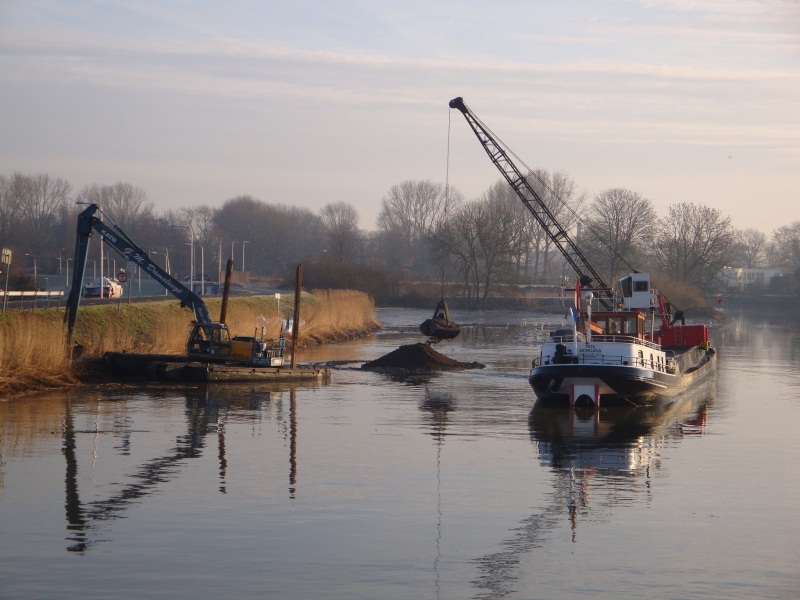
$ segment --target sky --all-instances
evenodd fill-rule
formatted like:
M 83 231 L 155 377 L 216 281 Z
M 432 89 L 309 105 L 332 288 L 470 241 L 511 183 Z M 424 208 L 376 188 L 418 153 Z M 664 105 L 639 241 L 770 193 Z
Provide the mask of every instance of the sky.
M 800 218 L 800 1 L 796 0 L 483 0 L 386 2 L 379 0 L 208 1 L 204 0 L 0 0 L 0 175 L 45 173 L 68 180 L 76 192 L 86 185 L 126 182 L 144 189 L 158 210 L 206 204 L 215 207 L 240 194 L 315 211 L 332 202 L 349 202 L 360 212 L 362 229 L 374 229 L 381 202 L 392 186 L 406 180 L 429 180 L 456 188 L 468 199 L 475 199 L 501 178 L 461 114 L 448 108 L 449 99 L 461 95 L 469 107 L 528 167 L 566 172 L 589 197 L 610 188 L 623 187 L 649 198 L 662 217 L 673 203 L 690 202 L 718 209 L 737 229 L 756 228 L 767 234 Z

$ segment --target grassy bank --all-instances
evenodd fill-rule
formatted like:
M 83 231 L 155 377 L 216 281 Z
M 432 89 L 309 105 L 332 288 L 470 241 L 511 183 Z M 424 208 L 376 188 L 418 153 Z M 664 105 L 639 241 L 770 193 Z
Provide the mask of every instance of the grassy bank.
M 62 387 L 79 383 L 81 374 L 81 362 L 70 363 L 66 351 L 66 332 L 63 323 L 64 309 L 41 309 L 34 312 L 10 312 L 0 316 L 0 398 L 17 395 L 40 389 Z M 166 300 L 128 304 L 118 302 L 81 307 L 73 339 L 83 347 L 83 357 L 89 360 L 102 356 L 107 351 L 183 354 L 192 317 L 190 312 L 174 300 Z M 316 344 L 352 338 L 379 329 L 372 300 L 362 292 L 342 290 L 316 290 L 301 297 L 299 348 Z M 277 337 L 283 321 L 293 315 L 293 298 L 282 298 L 279 304 L 273 296 L 232 297 L 229 302 L 227 322 L 233 335 L 252 335 L 263 330 L 266 337 Z M 219 316 L 222 300 L 211 298 L 206 302 L 212 315 Z

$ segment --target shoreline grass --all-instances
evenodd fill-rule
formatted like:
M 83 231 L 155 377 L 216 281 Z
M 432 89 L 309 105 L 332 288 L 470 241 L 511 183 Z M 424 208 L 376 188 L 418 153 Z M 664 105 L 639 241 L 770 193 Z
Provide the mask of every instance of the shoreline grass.
M 173 299 L 129 304 L 122 302 L 85 306 L 80 309 L 73 338 L 83 347 L 82 360 L 70 362 L 66 350 L 66 329 L 63 323 L 64 309 L 40 309 L 36 311 L 10 312 L 0 315 L 0 400 L 37 391 L 79 385 L 86 374 L 82 367 L 109 351 L 162 354 L 183 354 L 192 319 L 192 314 Z M 363 292 L 344 290 L 314 290 L 301 295 L 299 348 L 353 338 L 373 332 L 382 327 L 376 318 L 373 300 Z M 284 320 L 293 317 L 294 298 L 284 298 L 279 302 L 272 296 L 240 296 L 230 298 L 226 320 L 233 335 L 251 335 L 264 333 L 264 337 L 278 337 Z M 206 302 L 212 315 L 217 319 L 221 306 L 221 298 L 208 298 Z

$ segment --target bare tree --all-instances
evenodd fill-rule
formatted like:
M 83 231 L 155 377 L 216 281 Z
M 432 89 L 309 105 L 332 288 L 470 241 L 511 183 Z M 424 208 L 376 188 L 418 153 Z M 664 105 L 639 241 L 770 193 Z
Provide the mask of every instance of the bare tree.
M 0 176 L 0 244 L 10 246 L 15 240 L 15 231 L 18 231 L 21 217 L 20 212 L 20 207 L 18 199 L 12 192 L 11 187 L 11 179 L 5 176 Z
M 397 265 L 409 266 L 414 263 L 428 264 L 426 258 L 429 250 L 427 242 L 429 234 L 434 230 L 439 222 L 447 217 L 448 213 L 452 213 L 460 200 L 460 196 L 452 191 L 448 192 L 443 185 L 427 181 L 418 181 L 406 180 L 392 187 L 381 202 L 381 208 L 377 220 L 377 225 L 382 232 L 391 233 L 390 237 L 401 241 L 402 247 L 393 249 L 391 256 L 395 258 Z
M 12 212 L 16 217 L 18 225 L 18 243 L 27 247 L 32 253 L 38 254 L 53 248 L 53 234 L 62 208 L 68 203 L 71 186 L 65 179 L 53 178 L 45 174 L 31 176 L 15 173 L 9 181 L 7 193 L 10 194 L 9 205 Z
M 559 172 L 551 173 L 544 169 L 535 169 L 526 178 L 545 204 L 555 219 L 563 229 L 568 230 L 575 226 L 580 211 L 587 198 L 586 193 L 578 190 L 577 185 L 573 179 L 565 172 Z M 556 253 L 551 239 L 537 223 L 533 223 L 533 253 L 532 276 L 534 280 L 548 280 L 556 277 L 556 272 L 562 268 L 563 262 L 560 255 L 556 256 L 557 260 L 551 260 Z
M 669 207 L 667 216 L 658 221 L 656 237 L 656 251 L 653 258 L 660 269 L 677 280 L 686 283 L 705 286 L 711 283 L 731 256 L 735 239 L 735 233 L 729 218 L 723 216 L 718 210 L 705 206 L 688 203 L 681 203 Z
M 747 268 L 756 268 L 764 265 L 766 259 L 767 243 L 767 236 L 762 232 L 753 228 L 736 231 L 736 241 L 735 245 L 736 255 L 736 260 L 739 261 L 740 265 Z
M 147 194 L 143 189 L 124 182 L 118 182 L 112 185 L 101 186 L 97 184 L 86 185 L 81 191 L 79 196 L 82 201 L 99 204 L 115 221 L 125 228 L 133 230 L 139 228 L 144 223 L 150 223 L 154 217 L 154 204 L 148 200 Z
M 479 274 L 477 269 L 479 246 L 477 232 L 474 226 L 474 202 L 462 206 L 445 220 L 439 222 L 431 233 L 431 238 L 434 248 L 440 256 L 449 261 L 453 269 L 459 276 L 464 294 L 470 307 L 475 307 L 479 284 Z
M 771 242 L 769 246 L 769 260 L 770 266 L 784 269 L 788 272 L 793 274 L 800 280 L 800 221 L 796 221 L 788 225 L 782 226 L 773 232 Z
M 225 244 L 230 244 L 231 248 L 248 241 L 247 252 L 253 259 L 248 259 L 247 268 L 254 273 L 274 275 L 282 274 L 285 269 L 297 261 L 320 255 L 324 239 L 324 233 L 321 218 L 309 210 L 268 203 L 249 196 L 239 196 L 226 201 L 214 214 L 214 223 Z M 228 252 L 224 250 L 223 257 L 228 256 Z M 236 255 L 242 251 L 240 245 Z M 235 268 L 238 263 L 234 255 Z
M 474 206 L 474 223 L 479 251 L 476 264 L 480 284 L 482 288 L 481 305 L 485 307 L 492 288 L 496 284 L 508 278 L 514 259 L 516 221 L 519 217 L 516 205 L 510 203 L 502 196 L 493 196 L 491 188 Z
M 437 250 L 450 256 L 455 269 L 461 276 L 465 292 L 470 306 L 484 306 L 497 283 L 507 280 L 513 271 L 518 241 L 520 215 L 517 204 L 507 193 L 507 186 L 495 184 L 481 198 L 463 205 L 451 216 L 436 227 L 431 236 Z
M 358 227 L 359 215 L 353 206 L 344 202 L 338 202 L 325 205 L 320 211 L 328 245 L 328 254 L 331 260 L 338 263 L 354 262 L 358 258 L 362 243 L 362 235 Z
M 641 265 L 651 241 L 657 219 L 657 214 L 651 202 L 636 192 L 621 188 L 612 188 L 598 194 L 590 208 L 588 221 L 582 231 L 580 242 L 583 251 L 592 257 L 592 266 L 603 274 L 609 285 L 628 271 L 631 264 Z

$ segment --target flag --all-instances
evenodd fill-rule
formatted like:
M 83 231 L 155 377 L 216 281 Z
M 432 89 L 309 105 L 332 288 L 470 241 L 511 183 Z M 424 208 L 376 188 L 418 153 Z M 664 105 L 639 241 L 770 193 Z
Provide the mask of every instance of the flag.
M 581 308 L 580 287 L 579 278 L 576 277 L 574 301 L 573 318 L 577 324 L 580 317 Z

